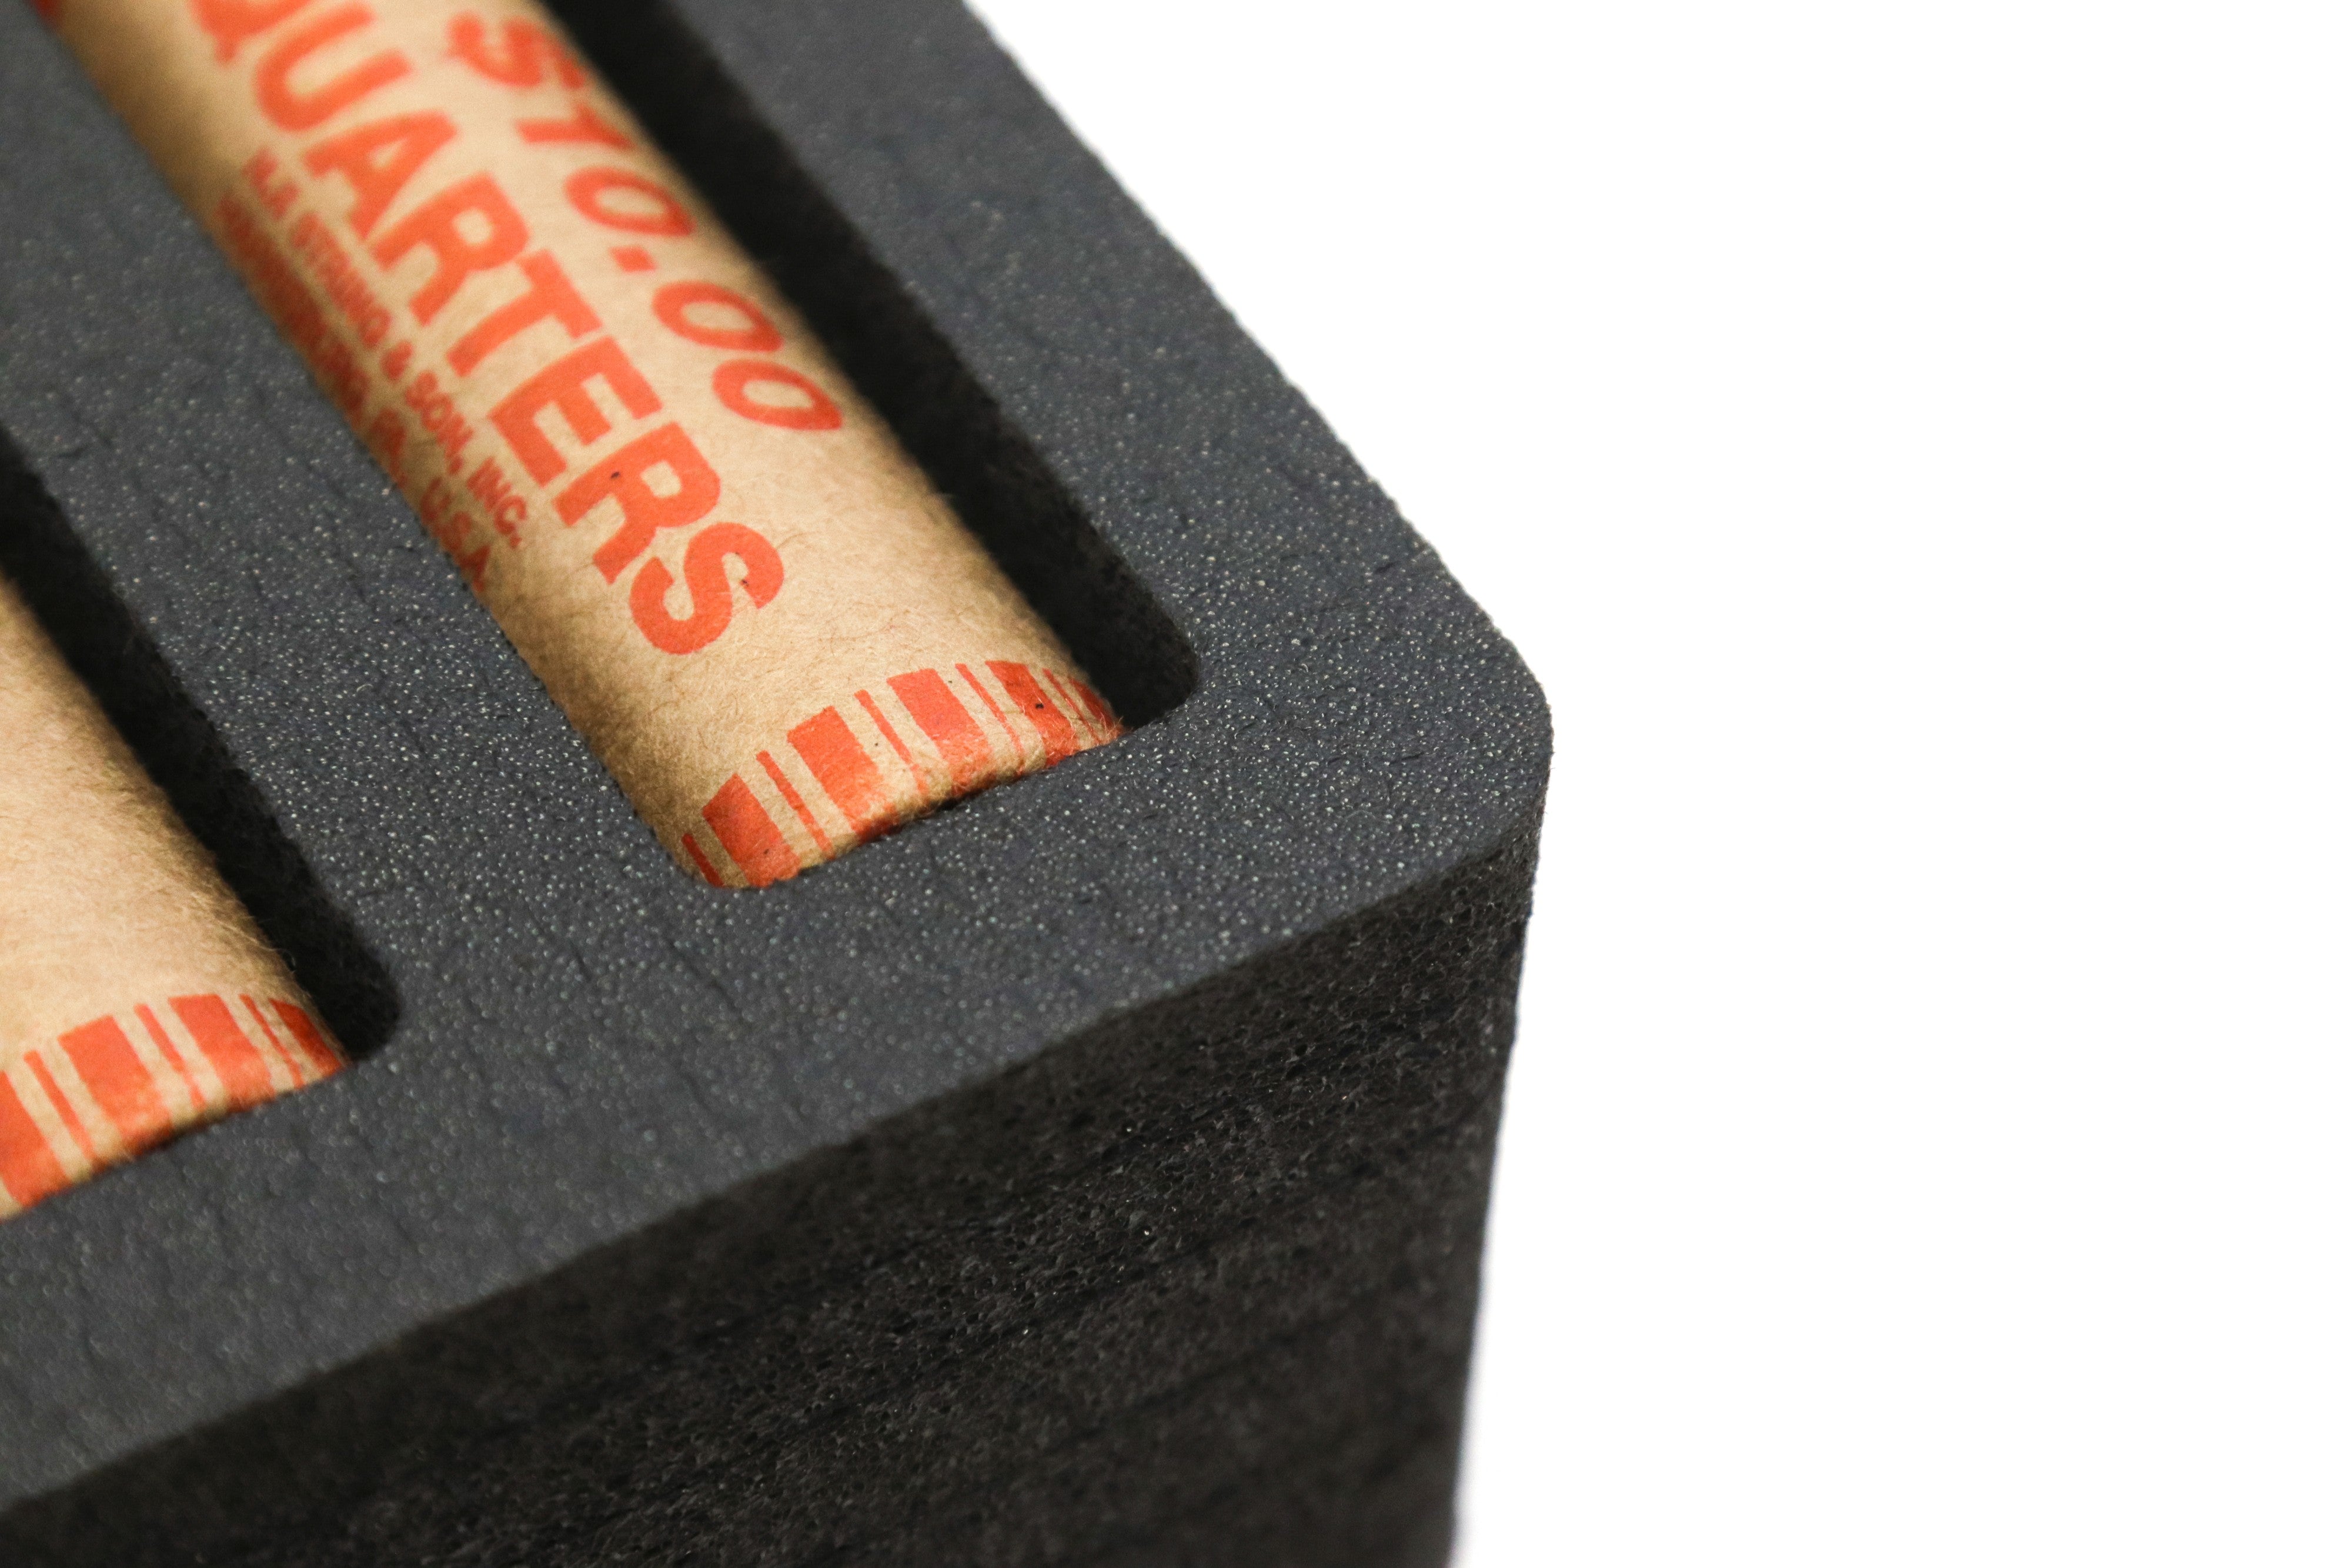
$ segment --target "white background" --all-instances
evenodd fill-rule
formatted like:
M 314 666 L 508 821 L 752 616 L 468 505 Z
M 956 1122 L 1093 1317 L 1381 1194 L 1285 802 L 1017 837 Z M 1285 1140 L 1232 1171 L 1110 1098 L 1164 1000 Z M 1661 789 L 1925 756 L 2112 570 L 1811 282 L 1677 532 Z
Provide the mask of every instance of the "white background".
M 2236 4 L 1402 4 L 1369 0 L 982 0 L 989 23 L 1397 499 L 1536 669 L 1554 706 L 1558 754 L 1493 1225 L 1464 1502 L 1467 1564 L 2340 1563 L 2352 1559 L 2352 26 L 2341 6 Z

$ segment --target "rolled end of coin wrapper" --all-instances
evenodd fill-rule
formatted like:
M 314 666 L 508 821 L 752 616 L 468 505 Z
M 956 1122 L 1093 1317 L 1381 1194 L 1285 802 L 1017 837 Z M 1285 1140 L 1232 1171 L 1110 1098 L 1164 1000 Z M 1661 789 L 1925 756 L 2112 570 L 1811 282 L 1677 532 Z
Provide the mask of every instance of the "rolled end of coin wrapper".
M 323 1079 L 343 1066 L 341 1054 L 286 968 L 11 588 L 0 580 L 0 1218 L 199 1125 Z
M 1117 737 L 1119 720 L 791 308 L 536 5 L 503 0 L 57 0 L 50 19 L 194 211 L 200 216 L 509 637 L 679 862 L 719 886 L 761 885 L 793 875 L 939 805 Z

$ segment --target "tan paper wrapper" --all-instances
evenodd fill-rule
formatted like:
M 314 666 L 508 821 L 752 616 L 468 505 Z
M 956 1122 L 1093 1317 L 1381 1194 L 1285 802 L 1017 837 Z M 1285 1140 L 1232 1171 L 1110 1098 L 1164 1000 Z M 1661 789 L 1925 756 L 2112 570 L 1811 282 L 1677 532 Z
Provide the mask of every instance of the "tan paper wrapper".
M 0 1218 L 193 1127 L 319 1080 L 343 1064 L 296 983 L 10 587 L 0 584 Z
M 1118 720 L 784 302 L 536 5 L 509 0 L 61 0 L 55 24 L 190 206 L 203 218 L 521 653 L 673 853 L 715 884 L 761 885 L 822 861 L 950 800 L 1115 737 Z

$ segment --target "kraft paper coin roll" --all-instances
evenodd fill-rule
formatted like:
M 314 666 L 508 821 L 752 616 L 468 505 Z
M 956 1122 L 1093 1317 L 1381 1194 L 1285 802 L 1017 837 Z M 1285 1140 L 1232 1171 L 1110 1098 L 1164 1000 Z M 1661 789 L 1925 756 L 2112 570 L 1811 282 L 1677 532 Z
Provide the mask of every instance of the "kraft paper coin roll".
M 943 802 L 1114 738 L 1120 727 L 1070 658 L 759 270 L 536 5 L 509 0 L 44 0 L 43 10 L 252 287 L 520 652 L 674 855 L 715 884 L 762 885 L 819 862 Z
M 10 587 L 0 580 L 0 1218 L 189 1129 L 321 1079 L 342 1066 L 341 1055 L 281 962 Z

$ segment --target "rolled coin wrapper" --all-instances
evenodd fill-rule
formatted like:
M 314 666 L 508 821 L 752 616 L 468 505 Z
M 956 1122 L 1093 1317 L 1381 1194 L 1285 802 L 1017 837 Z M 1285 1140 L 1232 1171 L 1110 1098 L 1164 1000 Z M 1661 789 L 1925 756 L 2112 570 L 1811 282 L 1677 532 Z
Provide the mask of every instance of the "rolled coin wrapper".
M 323 1079 L 343 1065 L 341 1053 L 275 953 L 9 586 L 0 584 L 0 1216 L 9 1215 L 193 1127 Z
M 673 854 L 713 884 L 758 885 L 785 878 L 948 800 L 1115 738 L 1119 724 L 1069 657 L 758 269 L 536 5 L 506 0 L 57 0 L 45 11 L 194 211 L 199 214 L 505 631 Z

